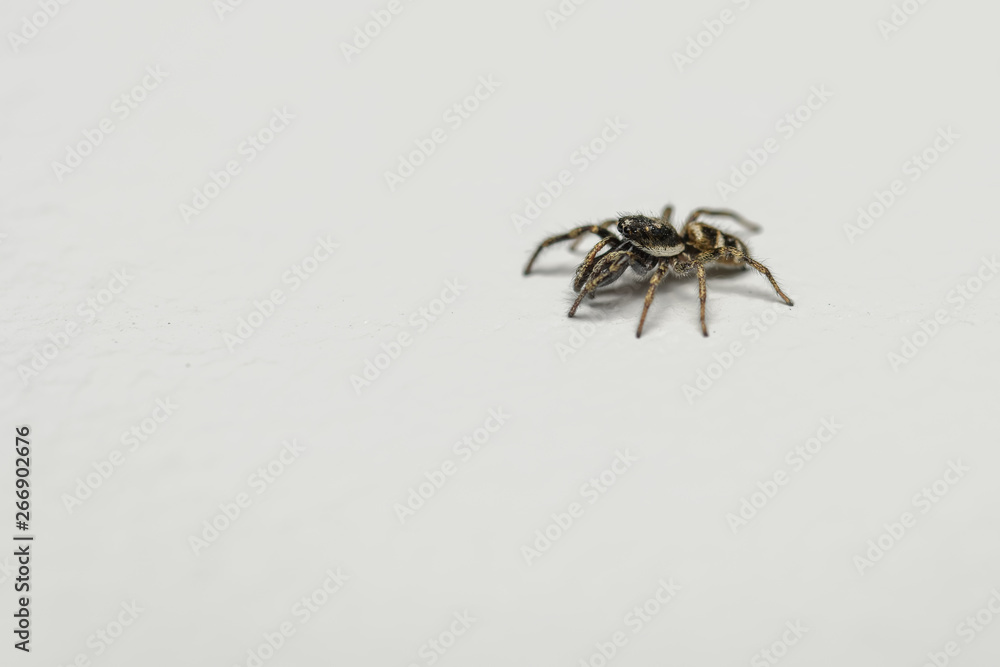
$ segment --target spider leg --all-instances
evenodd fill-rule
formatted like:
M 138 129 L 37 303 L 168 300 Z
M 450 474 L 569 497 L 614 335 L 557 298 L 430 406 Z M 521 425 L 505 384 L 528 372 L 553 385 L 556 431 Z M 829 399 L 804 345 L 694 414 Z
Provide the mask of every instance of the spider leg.
M 700 320 L 703 334 L 703 336 L 708 337 L 708 333 L 705 316 L 707 294 L 706 273 L 705 264 L 697 264 L 697 273 L 699 281 Z
M 661 215 L 661 220 L 665 223 L 670 224 L 672 216 L 673 210 L 674 210 L 672 205 L 668 204 L 664 209 Z
M 751 257 L 743 250 L 731 247 L 723 247 L 703 252 L 690 261 L 675 263 L 674 268 L 678 273 L 686 273 L 693 268 L 697 270 L 699 281 L 699 294 L 701 309 L 701 318 L 703 335 L 708 335 L 705 323 L 705 303 L 707 290 L 705 280 L 705 265 L 719 259 L 736 261 L 744 263 L 752 267 L 768 279 L 776 293 L 790 306 L 794 305 L 792 300 L 781 290 L 769 269 L 765 266 Z
M 631 262 L 640 259 L 632 250 L 620 248 L 609 252 L 599 258 L 591 271 L 589 278 L 580 291 L 569 311 L 568 316 L 573 317 L 583 299 L 599 287 L 616 281 L 628 267 Z
M 644 305 L 635 337 L 640 338 L 648 310 L 653 300 L 656 288 L 659 283 L 667 274 L 670 268 L 670 262 L 663 260 L 651 278 L 648 290 L 645 299 Z
M 721 249 L 716 250 L 704 252 L 692 260 L 686 259 L 683 261 L 675 261 L 672 266 L 676 272 L 683 275 L 694 269 L 696 270 L 699 282 L 700 318 L 703 336 L 709 336 L 705 318 L 705 313 L 707 294 L 706 274 L 705 265 L 715 259 L 714 255 L 718 254 Z
M 617 222 L 617 218 L 613 219 L 606 220 L 598 225 L 597 226 L 606 231 L 609 227 Z M 574 240 L 570 247 L 570 251 L 576 250 L 582 240 L 582 237 Z
M 691 212 L 685 224 L 686 225 L 694 221 L 702 214 L 707 215 L 723 217 L 727 217 L 742 225 L 746 228 L 752 231 L 761 231 L 761 226 L 756 223 L 749 221 L 739 214 L 731 210 L 725 209 L 716 209 L 700 208 Z
M 727 247 L 723 249 L 724 253 L 732 259 L 736 261 L 740 261 L 748 265 L 766 277 L 775 291 L 785 302 L 788 306 L 794 306 L 793 301 L 782 291 L 769 269 L 761 263 L 751 257 L 744 251 L 739 249 Z
M 553 236 L 543 240 L 534 253 L 527 264 L 524 270 L 524 276 L 529 274 L 533 264 L 543 249 L 555 243 L 563 241 L 576 239 L 582 235 L 589 232 L 604 237 L 614 236 L 614 234 L 603 227 L 599 225 L 587 225 L 575 228 L 563 234 Z
M 582 288 L 590 274 L 596 261 L 596 257 L 599 251 L 608 245 L 612 245 L 612 248 L 616 247 L 622 242 L 616 237 L 610 236 L 602 239 L 593 247 L 584 260 L 578 268 L 574 279 L 573 288 L 575 292 L 579 292 Z

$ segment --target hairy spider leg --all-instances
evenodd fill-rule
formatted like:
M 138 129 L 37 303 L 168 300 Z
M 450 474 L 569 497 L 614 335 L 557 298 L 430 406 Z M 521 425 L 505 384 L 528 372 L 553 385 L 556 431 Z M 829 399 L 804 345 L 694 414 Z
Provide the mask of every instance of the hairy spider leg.
M 573 290 L 578 293 L 585 283 L 593 268 L 598 252 L 608 245 L 612 245 L 612 249 L 623 242 L 616 237 L 610 236 L 600 240 L 590 251 L 578 268 L 573 283 Z
M 603 229 L 607 230 L 609 227 L 617 222 L 617 218 L 613 219 L 609 219 L 604 221 L 597 226 Z M 573 241 L 573 242 L 570 246 L 570 251 L 576 250 L 579 245 L 582 241 L 582 237 L 580 237 Z
M 706 271 L 704 264 L 697 264 L 697 274 L 699 282 L 700 321 L 704 338 L 709 336 L 708 332 L 705 313 L 706 309 L 707 291 Z
M 575 228 L 563 234 L 553 236 L 543 240 L 534 253 L 527 264 L 524 270 L 524 276 L 529 274 L 533 264 L 543 249 L 555 243 L 568 240 L 576 239 L 582 235 L 589 232 L 604 237 L 614 236 L 613 233 L 599 225 L 588 225 Z
M 742 225 L 749 230 L 757 232 L 761 231 L 762 227 L 758 224 L 750 221 L 734 211 L 726 209 L 716 209 L 700 208 L 691 212 L 685 224 L 685 227 L 696 220 L 701 214 L 729 218 Z
M 656 271 L 651 277 L 642 312 L 636 333 L 638 339 L 641 335 L 642 331 L 647 314 L 654 297 L 657 286 L 662 279 L 668 274 L 672 263 L 668 260 L 664 258 L 660 263 Z
M 777 294 L 790 306 L 794 305 L 792 300 L 781 290 L 769 269 L 739 249 L 727 247 L 713 249 L 702 253 L 689 262 L 679 262 L 674 265 L 676 271 L 684 274 L 693 268 L 697 269 L 699 280 L 699 294 L 701 309 L 701 320 L 703 335 L 708 336 L 707 327 L 705 321 L 705 305 L 707 290 L 705 276 L 705 264 L 722 259 L 726 259 L 747 264 L 766 277 Z
M 591 272 L 591 276 L 580 291 L 568 314 L 572 318 L 583 299 L 599 287 L 613 282 L 619 278 L 633 261 L 643 263 L 648 262 L 626 244 L 619 248 L 611 251 L 601 256 L 597 261 Z

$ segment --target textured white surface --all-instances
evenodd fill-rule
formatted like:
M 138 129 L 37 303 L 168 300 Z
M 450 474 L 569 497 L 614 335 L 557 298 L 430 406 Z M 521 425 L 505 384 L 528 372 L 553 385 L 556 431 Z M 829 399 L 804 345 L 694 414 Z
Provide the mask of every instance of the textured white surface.
M 386 4 L 247 1 L 220 19 L 210 1 L 71 3 L 3 58 L 0 137 L 3 414 L 10 445 L 15 424 L 32 425 L 34 651 L 27 657 L 11 649 L 12 558 L 0 558 L 6 664 L 180 665 L 254 665 L 248 654 L 286 621 L 295 630 L 266 665 L 581 665 L 620 631 L 628 639 L 610 662 L 619 665 L 771 664 L 761 654 L 797 622 L 808 630 L 781 665 L 920 665 L 955 640 L 954 665 L 994 665 L 1000 653 L 1000 620 L 971 636 L 958 627 L 1000 588 L 996 422 L 1000 281 L 989 281 L 959 309 L 958 292 L 998 251 L 997 6 L 991 2 L 928 3 L 886 40 L 879 29 L 891 2 L 585 3 L 553 30 L 545 15 L 557 2 L 408 2 L 368 47 L 347 62 L 340 45 Z M 699 334 L 696 283 L 671 281 L 661 287 L 640 341 L 634 335 L 644 290 L 622 283 L 566 319 L 575 255 L 562 245 L 541 255 L 536 276 L 519 275 L 534 245 L 550 233 L 627 211 L 656 213 L 669 201 L 679 209 L 727 205 L 764 225 L 763 234 L 743 236 L 797 303 L 790 310 L 751 272 L 717 277 L 709 283 L 709 339 Z M 779 150 L 725 202 L 716 184 L 771 137 Z M 383 174 L 439 128 L 446 141 L 392 192 Z M 59 179 L 52 165 L 106 117 L 115 127 L 77 168 Z M 185 223 L 178 209 L 232 160 L 239 171 L 206 209 Z M 196 551 L 189 540 L 242 492 L 253 501 L 211 545 Z M 860 573 L 855 559 L 907 510 L 916 519 L 882 559 Z M 905 189 L 882 217 L 851 243 L 844 229 L 898 178 Z M 734 21 L 682 72 L 673 56 L 727 8 Z M 575 501 L 583 514 L 530 565 L 522 549 Z M 224 339 L 275 289 L 284 299 L 262 326 L 232 352 Z M 779 471 L 788 482 L 737 532 L 726 518 Z M 888 358 L 941 309 L 948 320 L 911 361 L 894 369 Z M 959 137 L 917 181 L 903 164 L 934 142 L 943 127 Z M 134 600 L 144 611 L 100 656 L 93 636 Z M 65 499 L 118 449 L 123 461 L 90 497 L 68 510 Z M 442 468 L 453 475 L 403 523 L 395 506 Z M 179 406 L 134 452 L 121 435 L 151 417 L 159 399 Z M 350 381 L 402 334 L 407 347 L 360 393 Z M 339 569 L 350 579 L 307 619 L 295 605 Z M 565 169 L 561 194 L 521 231 L 511 221 Z M 80 330 L 35 377 L 18 371 L 71 323 Z M 675 597 L 641 627 L 628 613 L 658 592 L 661 580 L 681 586 Z M 115 102 L 158 66 L 167 75 L 127 117 Z M 304 449 L 270 485 L 253 476 L 293 438 Z M 785 459 L 831 419 L 842 427 L 812 460 Z M 781 120 L 824 86 L 833 95 L 793 134 Z M 290 270 L 315 251 L 320 238 L 340 245 L 298 288 Z M 937 503 L 913 498 L 958 461 L 968 469 Z M 427 645 L 465 611 L 476 620 L 442 657 Z M 295 116 L 263 151 L 241 144 L 269 123 L 276 109 Z M 619 457 L 636 459 L 604 494 L 581 488 Z M 481 77 L 500 85 L 466 120 L 448 109 L 481 86 Z M 0 459 L 4 527 L 13 523 L 13 452 Z M 16 34 L 39 5 L 19 0 L 2 9 L 0 27 Z M 130 284 L 92 317 L 85 304 L 123 270 Z M 486 424 L 492 409 L 510 416 L 478 452 L 462 441 Z M 591 164 L 576 151 L 603 132 L 615 141 Z M 701 396 L 684 396 L 701 371 L 719 376 Z M 715 366 L 736 343 L 743 352 L 720 374 Z M 439 315 L 422 315 L 443 294 L 453 301 Z

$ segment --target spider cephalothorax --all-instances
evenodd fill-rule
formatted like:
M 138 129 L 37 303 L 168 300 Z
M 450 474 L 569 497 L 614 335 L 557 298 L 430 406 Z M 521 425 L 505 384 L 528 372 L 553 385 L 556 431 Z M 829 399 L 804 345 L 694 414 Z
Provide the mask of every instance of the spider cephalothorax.
M 653 256 L 660 257 L 669 257 L 677 255 L 684 251 L 686 247 L 685 242 L 671 225 L 642 215 L 631 215 L 620 218 L 617 222 L 618 233 L 638 248 Z
M 716 209 L 697 209 L 691 213 L 680 232 L 671 225 L 672 207 L 668 205 L 659 219 L 641 215 L 627 215 L 595 225 L 586 225 L 544 240 L 535 251 L 524 270 L 525 276 L 529 273 L 535 260 L 543 249 L 559 241 L 578 240 L 583 234 L 592 233 L 601 237 L 577 269 L 573 286 L 578 295 L 569 312 L 572 318 L 584 297 L 593 296 L 596 289 L 614 282 L 630 267 L 641 277 L 653 271 L 636 335 L 640 335 L 657 286 L 669 272 L 684 276 L 695 270 L 699 279 L 700 314 L 703 335 L 709 335 L 705 320 L 706 290 L 706 264 L 716 263 L 752 267 L 767 278 L 776 292 L 790 307 L 793 303 L 781 290 L 771 273 L 765 266 L 749 256 L 746 245 L 738 238 L 700 221 L 701 214 L 728 217 L 755 232 L 761 228 L 732 211 Z M 607 229 L 615 224 L 620 237 Z

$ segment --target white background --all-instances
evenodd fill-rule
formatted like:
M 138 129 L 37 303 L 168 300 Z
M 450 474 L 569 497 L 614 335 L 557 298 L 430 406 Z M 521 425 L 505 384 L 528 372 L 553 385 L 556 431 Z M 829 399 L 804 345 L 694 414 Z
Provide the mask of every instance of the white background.
M 998 281 L 970 282 L 996 252 L 998 6 L 984 1 L 926 3 L 895 32 L 879 30 L 894 12 L 891 2 L 586 2 L 563 22 L 546 18 L 557 2 L 407 2 L 366 48 L 347 59 L 342 49 L 385 3 L 247 2 L 222 15 L 209 1 L 69 3 L 24 42 L 14 40 L 40 5 L 20 0 L 4 4 L 0 140 L 4 452 L 0 464 L 4 542 L 13 534 L 14 426 L 32 426 L 32 653 L 12 649 L 13 558 L 0 556 L 5 664 L 180 665 L 253 665 L 264 636 L 289 621 L 295 631 L 265 665 L 430 665 L 430 646 L 462 611 L 477 619 L 435 665 L 602 665 L 597 645 L 624 631 L 612 665 L 770 665 L 758 652 L 784 639 L 787 622 L 809 629 L 780 660 L 782 665 L 921 665 L 954 640 L 956 666 L 992 665 L 1000 653 L 1000 620 L 971 635 L 958 628 L 1000 588 L 997 471 Z M 567 319 L 572 271 L 583 253 L 560 245 L 541 255 L 536 276 L 520 275 L 525 259 L 544 236 L 624 212 L 657 213 L 669 201 L 683 214 L 699 206 L 730 206 L 765 227 L 747 241 L 797 303 L 788 309 L 753 272 L 713 276 L 709 283 L 709 339 L 699 332 L 696 282 L 672 280 L 661 287 L 640 340 L 634 334 L 645 288 L 625 280 Z M 406 181 L 390 190 L 385 174 L 438 127 L 448 136 Z M 231 159 L 242 169 L 202 212 L 186 221 L 180 210 Z M 718 186 L 771 136 L 781 147 L 735 192 L 723 197 Z M 338 569 L 349 578 L 305 624 L 292 607 Z M 628 126 L 583 172 L 572 159 L 609 118 Z M 227 347 L 228 336 L 276 288 L 285 300 L 245 342 Z M 521 230 L 511 221 L 565 168 L 574 181 Z M 454 474 L 404 522 L 396 507 L 450 459 Z M 898 178 L 906 189 L 866 231 L 850 238 L 845 229 Z M 340 246 L 297 290 L 282 275 L 312 253 L 320 236 Z M 575 501 L 584 512 L 535 559 L 522 549 Z M 251 477 L 293 439 L 305 450 L 259 495 Z M 681 588 L 637 634 L 625 616 L 656 593 L 662 579 Z M 727 516 L 782 471 L 787 483 L 736 531 Z M 592 505 L 579 489 L 611 465 L 619 451 L 637 459 Z M 106 117 L 115 126 L 70 174 L 53 167 Z M 452 447 L 485 423 L 492 408 L 510 417 L 467 462 Z M 275 108 L 295 117 L 251 162 L 239 146 L 268 123 Z M 199 548 L 193 539 L 241 492 L 253 501 L 227 529 Z M 903 166 L 949 128 L 958 138 L 917 181 Z M 816 86 L 833 94 L 791 137 L 778 126 Z M 120 438 L 154 414 L 157 398 L 179 406 L 134 452 Z M 458 128 L 443 115 L 476 90 L 480 76 L 501 84 Z M 351 383 L 403 331 L 412 342 L 366 387 Z M 824 418 L 842 426 L 798 471 L 785 455 L 817 435 Z M 167 76 L 123 119 L 112 107 L 158 66 Z M 913 498 L 944 475 L 951 461 L 969 469 L 932 505 Z M 940 309 L 947 321 L 904 363 L 890 361 Z M 133 601 L 144 611 L 109 647 L 95 638 Z M 132 280 L 94 317 L 84 307 L 123 269 Z M 464 288 L 445 312 L 416 326 L 450 280 Z M 892 547 L 869 567 L 857 562 L 880 537 Z M 702 31 L 702 54 L 681 67 L 675 60 Z M 898 539 L 882 535 L 906 511 L 916 520 Z M 735 19 L 714 39 L 706 30 L 724 9 Z M 117 449 L 121 462 L 106 480 L 92 475 Z M 703 371 L 716 377 L 702 394 L 685 393 Z M 57 350 L 48 344 L 72 323 L 79 333 Z M 24 373 L 43 350 L 53 357 L 36 375 Z M 721 366 L 734 342 L 744 353 Z M 98 488 L 75 498 L 88 477 Z

